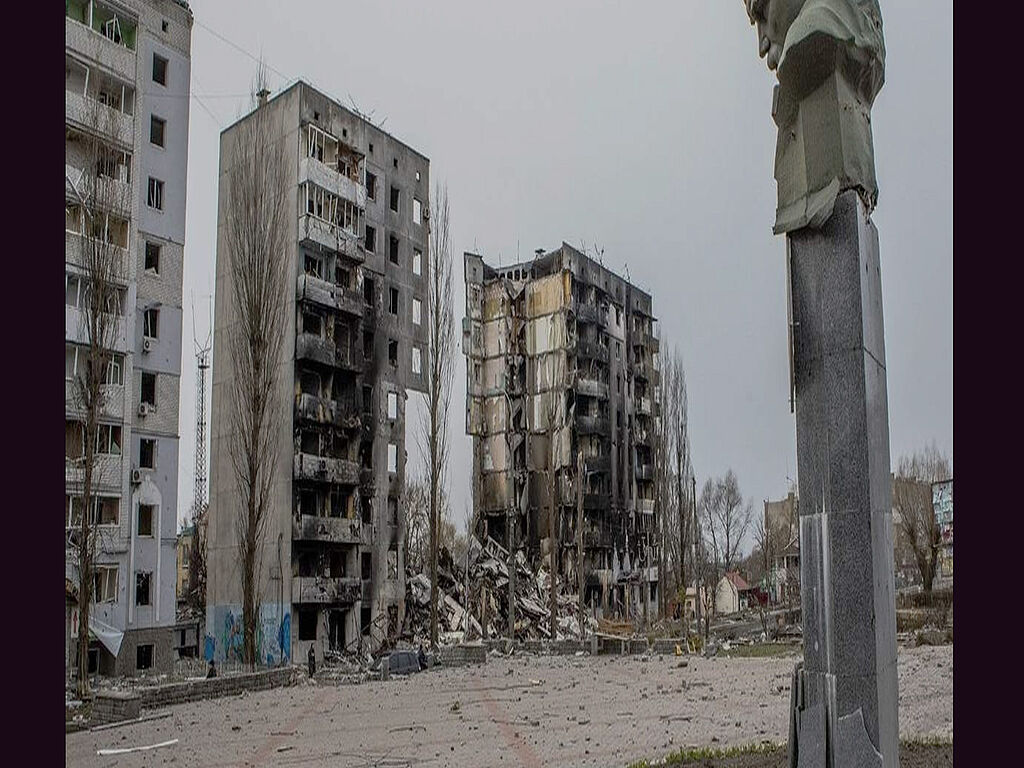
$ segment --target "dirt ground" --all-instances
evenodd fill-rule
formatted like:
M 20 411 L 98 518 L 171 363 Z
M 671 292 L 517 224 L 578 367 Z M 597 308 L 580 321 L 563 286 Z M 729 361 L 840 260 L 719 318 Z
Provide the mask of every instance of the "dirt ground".
M 169 717 L 104 731 L 72 733 L 66 736 L 67 766 L 276 766 L 308 765 L 454 768 L 458 766 L 595 766 L 620 768 L 637 759 L 656 759 L 683 746 L 736 746 L 766 741 L 784 743 L 788 730 L 789 680 L 795 658 L 687 658 L 685 668 L 675 656 L 627 657 L 489 657 L 486 666 L 433 670 L 404 679 L 339 686 L 311 684 L 171 707 Z M 899 649 L 901 738 L 953 737 L 953 646 Z M 939 747 L 913 754 L 902 765 L 952 765 L 952 749 Z M 100 757 L 96 750 L 156 744 L 178 738 L 175 744 L 148 751 Z M 760 762 L 716 762 L 711 765 L 785 765 L 784 750 L 776 756 L 756 756 Z M 940 754 L 947 749 L 949 761 L 917 762 Z

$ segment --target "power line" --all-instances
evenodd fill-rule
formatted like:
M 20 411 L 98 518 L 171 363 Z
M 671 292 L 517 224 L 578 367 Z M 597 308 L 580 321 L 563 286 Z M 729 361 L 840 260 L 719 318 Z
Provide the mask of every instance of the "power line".
M 286 81 L 293 79 L 286 75 L 251 53 L 214 30 L 197 18 L 193 18 L 195 23 L 228 45 L 257 63 L 267 67 L 267 69 L 274 73 Z

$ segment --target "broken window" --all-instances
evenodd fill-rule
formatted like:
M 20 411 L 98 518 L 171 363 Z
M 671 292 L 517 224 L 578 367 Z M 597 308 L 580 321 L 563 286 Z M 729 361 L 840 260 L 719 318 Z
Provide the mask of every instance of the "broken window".
M 422 223 L 422 204 L 417 198 L 413 198 L 413 219 L 414 223 L 418 225 Z
M 369 636 L 371 631 L 372 617 L 371 607 L 368 605 L 364 605 L 360 610 L 360 631 L 363 636 Z
M 418 276 L 421 275 L 422 269 L 421 265 L 422 257 L 422 253 L 419 249 L 414 249 L 413 262 L 413 267 L 412 265 L 413 273 Z
M 398 579 L 398 556 L 397 543 L 393 541 L 391 544 L 387 554 L 388 560 L 388 579 Z
M 164 138 L 166 121 L 151 114 L 150 137 L 151 143 L 162 148 L 165 146 L 165 140 Z
M 398 402 L 396 392 L 391 391 L 387 393 L 387 414 L 389 419 L 393 420 L 397 418 Z
M 372 578 L 372 553 L 368 552 L 363 552 L 361 555 L 361 580 L 368 580 Z
M 339 550 L 333 550 L 329 552 L 328 570 L 330 578 L 343 578 L 346 574 L 344 553 Z
M 153 667 L 154 644 L 139 644 L 136 649 L 136 670 L 147 670 Z
M 155 470 L 156 440 L 151 438 L 142 438 L 140 441 L 140 461 L 139 459 L 140 468 Z
M 335 270 L 335 284 L 346 289 L 350 288 L 351 284 L 351 274 L 350 270 L 339 265 L 336 265 Z
M 118 567 L 115 565 L 96 565 L 94 571 L 93 602 L 115 602 L 117 593 L 117 579 Z
M 304 312 L 302 316 L 302 329 L 304 333 L 319 337 L 321 337 L 322 329 L 322 325 L 321 318 L 318 314 L 310 312 Z
M 394 496 L 388 496 L 388 520 L 391 525 L 398 525 L 398 499 Z
M 153 537 L 153 533 L 155 506 L 148 504 L 140 504 L 138 514 L 138 526 L 137 531 L 139 536 Z
M 399 213 L 399 206 L 400 194 L 398 188 L 391 186 L 390 189 L 390 208 L 392 212 Z
M 318 498 L 315 491 L 307 488 L 299 490 L 299 515 L 318 516 L 318 506 L 317 502 Z
M 151 572 L 136 572 L 135 599 L 136 606 L 147 606 L 151 604 Z
M 372 386 L 364 386 L 362 388 L 362 412 L 365 414 L 372 414 Z
M 319 279 L 323 279 L 323 266 L 322 261 L 318 257 L 306 254 L 304 256 L 304 270 L 305 274 Z
M 77 460 L 82 458 L 84 454 L 84 425 L 81 421 L 66 420 L 65 442 L 66 446 L 66 459 L 73 460 Z
M 147 205 L 157 210 L 163 210 L 163 202 L 164 182 L 149 176 L 148 184 Z
M 419 299 L 413 297 L 412 306 L 412 319 L 414 324 L 419 325 L 421 324 L 421 303 Z
M 152 77 L 153 81 L 161 85 L 166 86 L 167 70 L 168 60 L 154 52 L 153 56 Z
M 420 181 L 421 175 L 420 176 L 420 171 L 417 170 L 415 173 L 415 178 L 417 182 Z
M 393 166 L 396 170 L 398 167 L 398 160 L 396 156 L 394 159 L 393 157 Z
M 153 339 L 158 338 L 158 332 L 159 310 L 155 308 L 145 309 L 144 316 L 143 333 L 145 338 L 149 338 Z
M 371 361 L 373 357 L 374 335 L 372 331 L 365 331 L 363 337 L 363 358 Z
M 315 608 L 308 610 L 298 610 L 299 637 L 299 641 L 315 641 L 317 637 L 318 611 Z
M 112 455 L 117 456 L 121 455 L 121 425 L 98 424 L 96 452 L 101 455 Z
M 412 347 L 412 373 L 416 375 L 421 375 L 421 350 L 417 347 Z
M 397 445 L 393 443 L 389 443 L 387 449 L 387 464 L 388 472 L 393 474 L 397 473 L 398 458 Z
M 302 393 L 319 397 L 321 392 L 320 377 L 318 373 L 314 371 L 303 369 L 299 373 L 300 383 L 300 390 Z
M 398 340 L 389 340 L 388 347 L 388 358 L 389 362 L 393 367 L 397 367 L 398 363 Z
M 368 252 L 375 253 L 375 228 L 368 224 L 365 227 L 365 248 Z
M 308 430 L 301 431 L 300 442 L 300 452 L 315 455 L 320 455 L 320 443 L 318 433 Z
M 399 239 L 394 235 L 389 235 L 389 259 L 394 265 L 399 265 Z
M 399 310 L 399 292 L 397 288 L 391 287 L 389 290 L 389 312 L 393 315 L 397 315 Z
M 156 407 L 156 373 L 143 371 L 141 375 L 141 383 L 140 402 L 147 405 L 152 408 Z
M 145 243 L 145 252 L 144 269 L 155 274 L 159 274 L 159 268 L 161 245 L 147 241 Z
M 376 183 L 377 179 L 374 174 L 367 170 L 366 173 L 366 183 L 367 197 L 372 200 L 376 200 Z
M 363 285 L 363 293 L 365 305 L 372 306 L 374 302 L 375 284 L 373 279 L 369 277 L 365 277 Z
M 368 496 L 361 496 L 361 519 L 362 523 L 368 525 L 372 523 L 372 497 Z
M 123 355 L 119 354 L 112 354 L 106 366 L 105 385 L 123 385 L 123 378 L 124 366 Z

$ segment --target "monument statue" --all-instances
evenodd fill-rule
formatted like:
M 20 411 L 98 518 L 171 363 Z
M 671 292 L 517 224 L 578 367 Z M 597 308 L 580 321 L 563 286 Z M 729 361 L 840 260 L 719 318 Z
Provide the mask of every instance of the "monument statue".
M 784 233 L 807 226 L 818 228 L 830 215 L 839 192 L 849 189 L 857 190 L 870 213 L 877 200 L 870 115 L 874 99 L 883 85 L 885 53 L 878 0 L 744 0 L 751 23 L 757 27 L 760 57 L 765 57 L 768 68 L 777 72 L 779 83 L 774 94 L 773 117 L 778 128 L 775 169 L 778 192 L 775 234 Z
M 760 54 L 778 77 L 772 112 L 778 131 L 774 173 L 778 189 L 775 234 L 785 233 L 799 488 L 802 660 L 794 672 L 791 696 L 789 755 L 792 768 L 898 768 L 898 695 L 888 413 L 878 233 L 870 217 L 877 200 L 870 111 L 884 80 L 884 46 L 878 0 L 744 0 L 749 19 L 756 25 Z

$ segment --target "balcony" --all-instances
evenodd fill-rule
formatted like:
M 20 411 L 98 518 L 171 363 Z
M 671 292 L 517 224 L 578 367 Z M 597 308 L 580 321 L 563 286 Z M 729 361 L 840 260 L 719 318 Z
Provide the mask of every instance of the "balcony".
M 322 424 L 331 424 L 344 429 L 358 429 L 360 425 L 360 417 L 353 401 L 340 401 L 318 397 L 311 394 L 301 393 L 296 396 L 295 413 L 297 419 Z
M 599 456 L 593 456 L 585 458 L 585 470 L 587 474 L 596 473 L 605 473 L 610 471 L 611 463 L 611 459 L 610 455 L 601 455 Z
M 95 489 L 121 489 L 123 480 L 122 463 L 122 455 L 97 455 L 94 460 L 92 482 Z M 85 468 L 83 460 L 66 459 L 66 475 L 65 479 L 66 487 L 81 487 L 84 483 Z
M 347 460 L 302 453 L 297 453 L 294 457 L 294 479 L 346 485 L 356 485 L 359 481 L 359 467 L 357 463 Z
M 298 518 L 293 518 L 292 529 L 293 540 L 313 541 L 336 544 L 359 545 L 369 545 L 371 538 L 370 527 L 363 524 L 359 518 L 329 517 L 321 517 L 309 515 L 302 515 Z
M 66 231 L 65 247 L 66 263 L 86 269 L 86 257 L 96 255 L 91 250 L 93 246 L 92 238 L 87 238 L 78 233 Z M 129 253 L 128 249 L 112 244 L 102 246 L 101 252 L 105 251 L 113 262 L 112 274 L 114 281 L 122 285 L 127 285 L 129 281 L 130 270 Z
M 337 347 L 334 350 L 334 367 L 353 372 L 359 372 L 363 371 L 364 361 L 361 350 Z
M 640 361 L 633 364 L 632 368 L 634 379 L 645 381 L 649 381 L 650 368 L 646 362 Z
M 361 599 L 362 589 L 361 582 L 358 578 L 346 577 L 326 577 L 322 576 L 308 577 L 297 576 L 292 578 L 292 602 L 299 604 L 351 604 Z
M 607 400 L 609 396 L 609 385 L 595 379 L 581 377 L 577 379 L 576 388 L 577 394 L 595 398 Z
M 66 90 L 66 121 L 81 128 L 97 131 L 110 138 L 124 148 L 131 148 L 134 143 L 134 117 L 89 98 L 80 93 Z
M 86 346 L 89 342 L 88 333 L 88 315 L 85 311 L 65 305 L 65 339 Z M 128 343 L 127 332 L 127 319 L 122 315 L 110 316 L 113 320 L 110 325 L 104 346 L 120 354 L 128 354 L 131 350 Z
M 125 386 L 112 384 L 101 386 L 102 400 L 100 411 L 100 416 L 106 419 L 114 418 L 120 420 L 124 418 L 124 396 Z M 66 380 L 65 386 L 66 404 L 66 413 L 85 413 L 76 390 L 76 383 Z
M 366 207 L 367 192 L 364 186 L 353 181 L 339 172 L 334 168 L 312 157 L 307 156 L 300 158 L 298 173 L 298 184 L 302 184 L 308 181 L 333 194 L 352 203 L 358 208 L 362 209 Z
M 363 241 L 359 235 L 308 214 L 304 214 L 299 217 L 298 224 L 298 238 L 301 244 L 308 247 L 319 247 L 338 252 L 355 261 L 360 262 L 365 261 L 365 253 Z
M 636 510 L 641 513 L 646 515 L 653 514 L 655 510 L 655 501 L 652 499 L 638 499 L 636 502 Z
M 309 275 L 303 274 L 298 277 L 297 286 L 297 298 L 301 301 L 306 301 L 354 316 L 362 316 L 365 305 L 362 296 L 335 284 Z
M 329 366 L 335 366 L 335 348 L 332 342 L 319 336 L 306 333 L 298 333 L 296 339 L 296 358 L 300 360 L 306 360 Z
M 592 342 L 580 340 L 577 343 L 576 351 L 579 358 L 597 360 L 603 363 L 607 364 L 609 360 L 609 352 L 607 347 L 596 342 Z
M 576 425 L 577 429 L 580 434 L 610 434 L 610 420 L 606 417 L 598 416 L 576 415 Z
M 136 51 L 114 42 L 99 32 L 66 16 L 66 48 L 85 56 L 94 61 L 99 61 L 126 82 L 136 82 Z
M 654 469 L 652 464 L 637 464 L 635 467 L 635 476 L 637 480 L 646 481 L 652 481 L 654 478 Z
M 583 539 L 585 548 L 608 548 L 612 547 L 614 543 L 612 534 L 608 531 L 584 531 Z
M 640 427 L 633 430 L 634 444 L 646 446 L 652 446 L 653 442 L 653 431 L 646 428 Z
M 127 172 L 123 165 L 124 179 L 119 179 L 87 173 L 74 165 L 66 163 L 66 198 L 77 201 L 82 200 L 89 200 L 88 205 L 109 210 L 127 218 L 131 217 L 132 201 L 132 188 L 127 179 Z
M 641 415 L 650 416 L 652 412 L 652 404 L 650 398 L 644 397 L 636 399 L 636 413 Z
M 606 510 L 610 508 L 610 499 L 608 493 L 584 493 L 584 508 L 594 510 Z
M 578 302 L 575 307 L 577 320 L 578 322 L 587 323 L 596 323 L 605 324 L 607 320 L 608 312 L 607 306 L 603 309 L 593 304 Z

